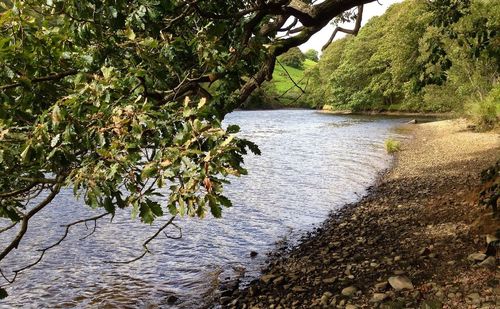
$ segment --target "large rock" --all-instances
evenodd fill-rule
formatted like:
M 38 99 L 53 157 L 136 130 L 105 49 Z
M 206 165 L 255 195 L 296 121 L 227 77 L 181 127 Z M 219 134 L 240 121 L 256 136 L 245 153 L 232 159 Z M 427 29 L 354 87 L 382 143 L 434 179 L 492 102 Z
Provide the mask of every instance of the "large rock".
M 393 276 L 388 279 L 388 281 L 392 288 L 398 291 L 401 290 L 408 289 L 410 290 L 414 288 L 413 284 L 412 283 L 408 277 L 404 276 Z
M 443 304 L 439 301 L 437 300 L 425 300 L 421 303 L 420 308 L 421 309 L 439 309 L 443 308 Z
M 478 263 L 476 262 L 481 262 L 487 258 L 487 255 L 479 252 L 478 253 L 474 253 L 469 255 L 468 258 L 468 260 L 472 261 Z
M 343 295 L 349 297 L 353 296 L 357 291 L 357 288 L 353 286 L 350 286 L 345 288 L 341 291 L 342 296 Z
M 488 257 L 479 264 L 480 266 L 489 267 L 495 267 L 496 265 L 496 258 L 493 256 L 489 256 L 491 257 Z

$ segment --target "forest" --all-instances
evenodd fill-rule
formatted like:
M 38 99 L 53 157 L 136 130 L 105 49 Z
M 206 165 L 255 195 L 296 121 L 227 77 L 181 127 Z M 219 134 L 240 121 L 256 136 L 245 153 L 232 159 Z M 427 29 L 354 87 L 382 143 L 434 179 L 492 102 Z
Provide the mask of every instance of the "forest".
M 297 101 L 296 105 L 339 111 L 351 111 L 445 113 L 470 116 L 481 126 L 486 128 L 494 126 L 500 114 L 500 88 L 499 79 L 500 43 L 500 2 L 486 0 L 456 1 L 451 5 L 445 5 L 445 1 L 427 1 L 409 0 L 391 6 L 382 16 L 372 18 L 359 32 L 358 36 L 349 36 L 332 42 L 323 52 L 318 64 L 305 71 L 305 80 L 300 80 L 303 85 L 307 84 L 304 95 Z M 275 96 L 281 93 L 269 87 L 264 89 Z M 294 97 L 301 96 L 301 90 L 294 89 Z

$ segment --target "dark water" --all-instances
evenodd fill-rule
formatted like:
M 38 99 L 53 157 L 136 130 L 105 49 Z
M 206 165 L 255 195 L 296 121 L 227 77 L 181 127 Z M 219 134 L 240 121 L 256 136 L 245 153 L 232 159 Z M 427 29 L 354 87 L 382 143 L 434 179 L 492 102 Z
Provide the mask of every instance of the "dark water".
M 256 278 L 265 259 L 265 253 L 274 249 L 277 242 L 287 239 L 297 239 L 299 235 L 323 221 L 329 212 L 358 199 L 374 181 L 378 173 L 389 166 L 390 159 L 383 148 L 383 141 L 394 134 L 389 130 L 405 119 L 326 115 L 304 110 L 280 110 L 276 111 L 240 111 L 228 116 L 226 122 L 241 125 L 241 135 L 257 143 L 262 151 L 262 157 L 248 156 L 245 164 L 251 174 L 234 181 L 227 189 L 227 195 L 233 200 L 234 208 L 224 210 L 222 219 L 183 219 L 176 222 L 182 227 L 183 237 L 178 241 L 161 236 L 150 245 L 152 254 L 133 264 L 123 265 L 104 264 L 105 260 L 123 260 L 141 254 L 141 243 L 156 231 L 158 225 L 148 226 L 132 221 L 129 214 L 118 214 L 113 223 L 99 222 L 96 233 L 85 240 L 79 240 L 90 231 L 80 225 L 71 230 L 70 235 L 60 246 L 48 252 L 40 264 L 20 275 L 14 284 L 4 286 L 11 296 L 0 302 L 0 308 L 44 308 L 51 307 L 110 308 L 199 308 L 211 303 L 219 279 L 247 270 L 244 279 Z M 19 249 L 0 265 L 6 275 L 13 266 L 22 266 L 35 260 L 37 256 L 35 250 L 53 242 L 64 233 L 61 224 L 88 217 L 98 213 L 83 207 L 81 201 L 75 200 L 70 190 L 66 190 L 32 222 L 28 234 Z M 179 299 L 172 307 L 166 303 L 169 295 L 176 295 Z M 249 251 L 259 251 L 257 258 L 250 259 Z M 177 230 L 169 230 L 173 236 Z

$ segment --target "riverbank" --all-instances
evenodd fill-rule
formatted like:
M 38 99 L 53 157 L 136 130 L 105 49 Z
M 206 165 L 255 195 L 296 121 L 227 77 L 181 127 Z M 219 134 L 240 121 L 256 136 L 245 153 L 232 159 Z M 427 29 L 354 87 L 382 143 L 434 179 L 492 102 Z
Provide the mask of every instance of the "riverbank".
M 336 110 L 322 109 L 317 111 L 320 113 L 336 115 L 355 115 L 378 116 L 385 116 L 406 117 L 427 118 L 446 119 L 453 118 L 454 114 L 450 112 L 448 113 L 426 113 L 414 112 L 392 111 L 360 111 L 356 112 L 349 110 Z
M 462 120 L 446 121 L 409 125 L 404 128 L 414 137 L 404 144 L 393 169 L 386 174 L 366 198 L 353 205 L 348 205 L 330 217 L 313 235 L 288 252 L 272 257 L 261 278 L 242 291 L 234 291 L 232 299 L 223 301 L 228 307 L 241 308 L 438 308 L 497 308 L 500 304 L 498 260 L 489 259 L 481 264 L 471 261 L 469 254 L 485 250 L 485 235 L 494 233 L 499 226 L 487 211 L 476 205 L 480 184 L 479 173 L 500 158 L 499 135 L 495 133 L 475 133 L 467 130 L 467 123 Z

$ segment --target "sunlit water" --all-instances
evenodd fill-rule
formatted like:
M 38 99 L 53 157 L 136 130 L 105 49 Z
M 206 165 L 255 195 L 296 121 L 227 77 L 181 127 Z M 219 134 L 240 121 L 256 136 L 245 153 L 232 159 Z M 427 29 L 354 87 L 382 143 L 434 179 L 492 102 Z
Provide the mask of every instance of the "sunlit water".
M 234 207 L 224 210 L 222 219 L 184 219 L 177 221 L 183 232 L 181 240 L 169 239 L 162 235 L 150 245 L 152 254 L 132 264 L 122 265 L 106 264 L 105 261 L 129 259 L 141 253 L 141 243 L 156 231 L 158 224 L 149 226 L 130 220 L 128 214 L 117 215 L 112 223 L 99 221 L 96 233 L 84 240 L 79 240 L 89 232 L 83 225 L 75 226 L 67 239 L 59 246 L 48 252 L 41 263 L 20 275 L 12 285 L 5 285 L 5 281 L 0 281 L 0 286 L 6 287 L 10 297 L 0 302 L 0 308 L 45 308 L 49 307 L 114 308 L 198 308 L 210 305 L 219 279 L 239 273 L 245 268 L 244 281 L 254 279 L 265 262 L 265 253 L 276 249 L 276 243 L 286 238 L 292 240 L 322 222 L 330 212 L 358 199 L 375 180 L 379 172 L 388 167 L 391 162 L 383 147 L 384 140 L 395 133 L 389 130 L 406 119 L 327 115 L 305 110 L 280 110 L 276 111 L 241 111 L 230 114 L 225 123 L 241 125 L 241 136 L 256 142 L 262 151 L 262 156 L 247 155 L 245 163 L 250 175 L 236 180 L 226 188 L 226 195 L 232 199 Z M 54 242 L 63 234 L 63 228 L 59 225 L 100 213 L 88 209 L 73 197 L 71 190 L 64 190 L 51 205 L 42 211 L 30 224 L 30 230 L 17 251 L 0 264 L 6 276 L 12 268 L 28 264 L 37 258 L 36 250 Z M 167 304 L 167 297 L 174 295 L 180 299 L 173 305 Z M 260 252 L 256 258 L 250 258 L 250 251 Z M 172 228 L 169 232 L 174 237 L 178 232 Z

